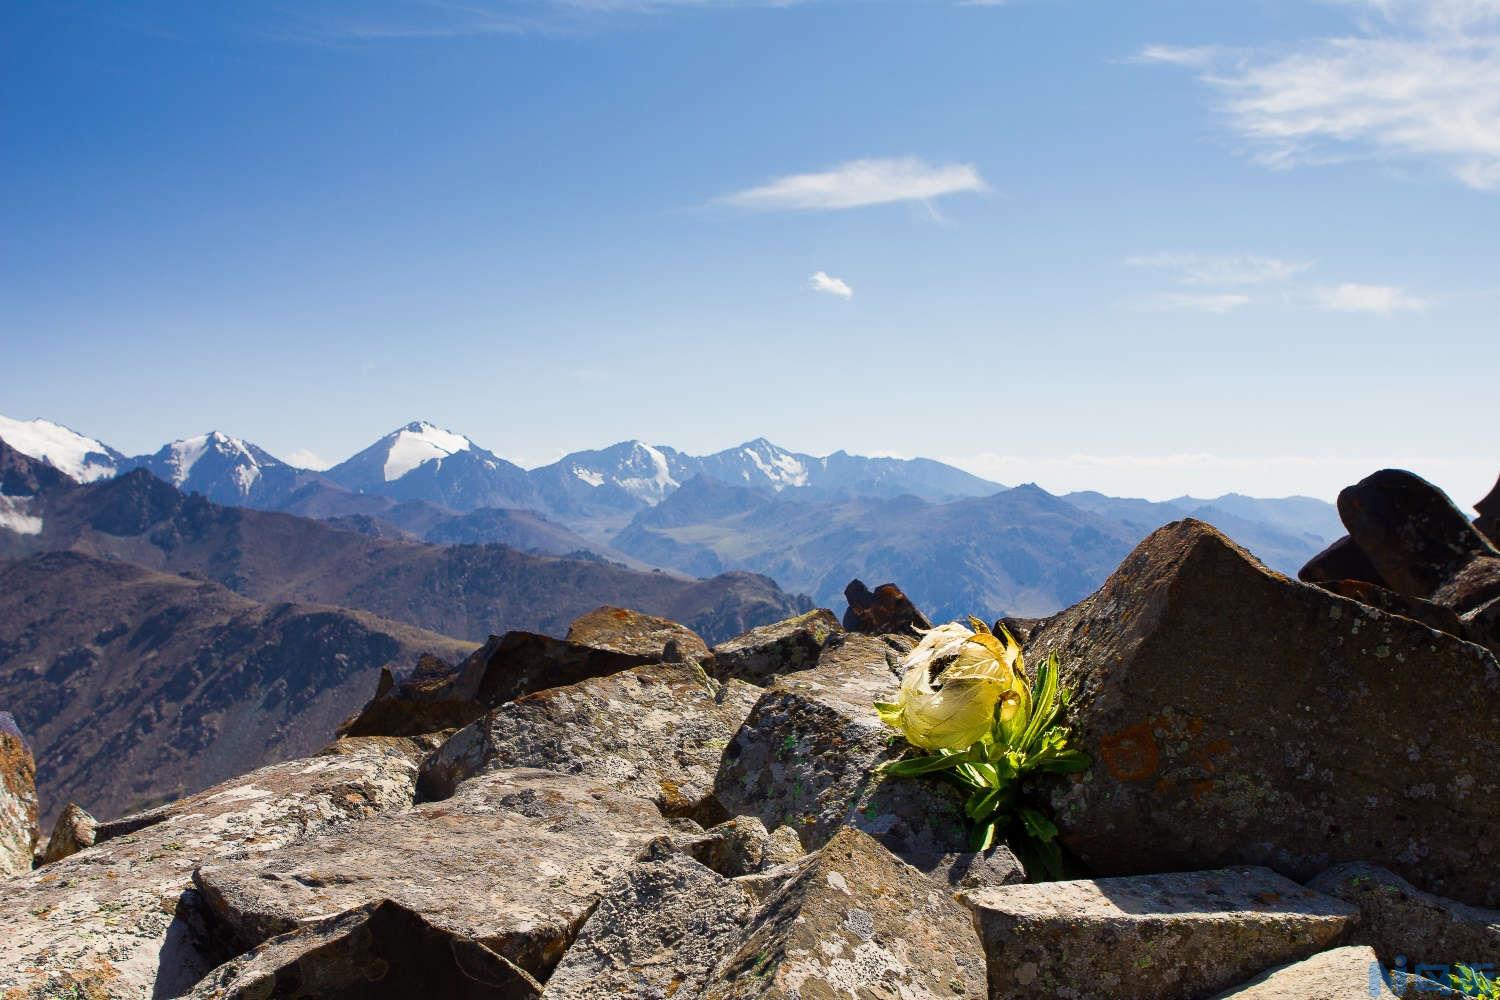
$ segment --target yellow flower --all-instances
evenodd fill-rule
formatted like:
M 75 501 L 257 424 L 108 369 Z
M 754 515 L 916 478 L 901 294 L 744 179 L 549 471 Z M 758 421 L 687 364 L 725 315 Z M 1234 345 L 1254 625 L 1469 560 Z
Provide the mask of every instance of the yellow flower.
M 900 730 L 911 744 L 924 749 L 962 751 L 990 736 L 995 726 L 998 706 L 1002 731 L 1011 727 L 1019 717 L 1023 726 L 1029 699 L 1024 681 L 1020 648 L 1008 634 L 998 638 L 973 618 L 977 632 L 955 622 L 926 631 L 918 645 L 902 662 L 903 680 L 898 703 L 876 705 L 882 721 Z

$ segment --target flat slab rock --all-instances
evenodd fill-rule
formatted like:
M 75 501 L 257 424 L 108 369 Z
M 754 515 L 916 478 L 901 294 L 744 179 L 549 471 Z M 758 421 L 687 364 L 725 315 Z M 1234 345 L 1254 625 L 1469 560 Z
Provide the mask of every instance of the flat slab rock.
M 598 779 L 531 769 L 496 771 L 467 782 L 452 799 L 377 818 L 329 837 L 310 837 L 270 855 L 201 867 L 195 878 L 210 912 L 243 949 L 326 916 L 386 900 L 397 903 L 457 937 L 478 941 L 539 979 L 545 979 L 608 884 L 655 838 L 670 830 L 650 801 L 627 795 Z
M 424 798 L 446 799 L 468 778 L 506 768 L 533 767 L 609 780 L 619 789 L 655 802 L 664 814 L 689 816 L 712 824 L 726 817 L 710 796 L 721 756 L 760 695 L 760 690 L 737 680 L 713 685 L 696 663 L 671 663 L 645 666 L 538 692 L 501 706 L 451 737 L 424 765 L 419 786 Z
M 1066 843 L 1094 871 L 1106 875 L 1260 864 L 1304 880 L 1339 862 L 1363 860 L 1386 866 L 1423 889 L 1475 905 L 1500 906 L 1496 835 L 1500 823 L 1500 667 L 1489 650 L 1271 572 L 1207 524 L 1187 519 L 1159 529 L 1140 544 L 1097 593 L 1049 622 L 1027 649 L 1029 658 L 1055 651 L 1076 694 L 1070 717 L 1076 744 L 1096 762 L 1089 771 L 1057 784 L 1052 813 Z M 1434 719 L 1462 719 L 1462 725 L 1434 725 Z
M 59 997 L 122 998 L 172 997 L 184 993 L 223 957 L 206 935 L 191 873 L 199 864 L 221 858 L 263 856 L 311 833 L 341 826 L 411 805 L 418 763 L 426 748 L 406 739 L 355 739 L 342 741 L 316 757 L 273 765 L 194 795 L 128 823 L 113 824 L 118 835 L 0 886 L 0 996 L 10 1000 L 54 1000 Z
M 543 996 L 549 1000 L 594 1000 L 601 997 L 638 998 L 642 1000 L 689 1000 L 700 995 L 709 982 L 715 962 L 739 944 L 751 912 L 751 897 L 733 881 L 672 850 L 662 848 L 631 866 L 603 892 L 602 898 L 546 984 Z
M 878 720 L 872 703 L 893 698 L 899 684 L 895 671 L 896 651 L 881 639 L 849 632 L 828 642 L 815 668 L 786 675 L 763 694 L 725 752 L 714 785 L 716 798 L 731 813 L 756 816 L 771 830 L 783 825 L 798 831 L 805 849 L 816 850 L 846 825 L 871 833 L 902 859 L 957 886 L 1009 883 L 1024 878 L 1019 863 L 1004 846 L 981 856 L 967 851 L 967 826 L 958 792 L 938 782 L 878 776 L 875 768 L 903 754 L 901 740 Z
M 302 998 L 314 1000 L 406 1000 L 423 995 L 455 1000 L 536 1000 L 541 990 L 533 978 L 480 943 L 453 936 L 399 905 L 387 901 L 323 920 L 273 940 L 209 973 L 191 993 L 191 1000 L 266 1000 L 270 998 Z
M 736 678 L 760 685 L 769 684 L 778 676 L 815 666 L 827 639 L 844 631 L 838 620 L 828 609 L 816 609 L 800 616 L 759 627 L 715 647 L 708 669 L 718 679 Z
M 1317 954 L 1307 959 L 1270 970 L 1253 980 L 1218 995 L 1214 1000 L 1372 1000 L 1395 1000 L 1397 994 L 1385 983 L 1376 954 L 1367 946 L 1346 946 Z M 1435 993 L 1419 994 L 1435 998 Z
M 1388 870 L 1370 864 L 1352 863 L 1330 869 L 1308 883 L 1309 888 L 1344 900 L 1360 909 L 1361 921 L 1353 936 L 1357 942 L 1373 946 L 1380 959 L 1392 968 L 1402 958 L 1406 969 L 1415 970 L 1421 966 L 1487 965 L 1500 970 L 1500 911 L 1473 907 L 1422 891 Z
M 1192 1000 L 1242 981 L 1269 966 L 1305 957 L 1329 945 L 1356 920 L 1358 911 L 1342 901 L 1316 893 L 1261 867 L 1010 886 L 974 890 L 960 899 L 972 909 L 987 956 L 989 998 L 993 1000 L 1019 1000 L 1053 998 L 1132 1000 Z

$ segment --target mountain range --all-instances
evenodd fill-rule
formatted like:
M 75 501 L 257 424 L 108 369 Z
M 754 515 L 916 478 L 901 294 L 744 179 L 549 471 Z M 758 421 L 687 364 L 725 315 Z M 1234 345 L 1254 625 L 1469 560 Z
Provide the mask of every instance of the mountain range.
M 601 559 L 634 569 L 665 568 L 699 576 L 742 570 L 768 575 L 789 589 L 833 605 L 852 575 L 899 579 L 913 598 L 936 615 L 1046 613 L 1071 604 L 1098 584 L 1104 571 L 1151 530 L 1185 515 L 1210 521 L 1280 571 L 1293 572 L 1342 531 L 1332 504 L 1306 497 L 1265 500 L 1236 494 L 1155 502 L 1084 492 L 1055 497 L 1030 484 L 1010 489 L 931 459 L 871 458 L 840 452 L 820 457 L 789 451 L 762 438 L 703 457 L 635 440 L 573 454 L 529 471 L 453 432 L 419 420 L 396 430 L 327 471 L 298 470 L 245 441 L 215 433 L 175 442 L 148 456 L 126 458 L 102 443 L 45 421 L 2 421 L 0 436 L 28 455 L 96 476 L 144 468 L 171 484 L 220 503 L 302 515 L 372 539 L 453 544 L 499 543 L 534 554 Z

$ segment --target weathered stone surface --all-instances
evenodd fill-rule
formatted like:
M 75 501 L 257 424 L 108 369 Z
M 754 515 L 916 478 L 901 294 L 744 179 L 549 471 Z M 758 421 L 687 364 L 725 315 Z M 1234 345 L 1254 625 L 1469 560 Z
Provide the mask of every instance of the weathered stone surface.
M 41 863 L 48 864 L 64 859 L 94 844 L 97 833 L 97 822 L 90 814 L 75 803 L 69 803 L 59 816 L 41 856 Z
M 872 592 L 862 581 L 855 579 L 846 587 L 845 594 L 848 606 L 843 619 L 843 627 L 849 631 L 873 635 L 906 633 L 915 634 L 916 630 L 931 628 L 931 623 L 894 583 L 881 584 Z
M 532 977 L 480 943 L 454 936 L 400 905 L 386 901 L 312 923 L 303 929 L 271 939 L 252 952 L 212 971 L 191 993 L 192 1000 L 403 1000 L 423 996 L 471 1000 L 536 1000 L 541 989 Z
M 1361 863 L 1350 863 L 1333 868 L 1308 883 L 1310 889 L 1343 899 L 1361 910 L 1361 919 L 1353 940 L 1373 946 L 1382 962 L 1393 967 L 1401 958 L 1406 969 L 1417 970 L 1422 966 L 1489 965 L 1500 969 L 1500 911 L 1473 907 L 1419 890 L 1387 869 Z
M 1021 868 L 1004 846 L 979 857 L 967 851 L 966 823 L 959 793 L 938 781 L 881 777 L 874 769 L 904 753 L 901 739 L 878 721 L 872 703 L 893 698 L 899 683 L 895 670 L 895 651 L 877 638 L 849 632 L 829 641 L 815 668 L 787 675 L 763 694 L 725 752 L 714 786 L 717 799 L 731 813 L 756 816 L 770 829 L 785 825 L 797 830 L 806 849 L 817 849 L 842 827 L 850 824 L 878 837 L 885 846 L 911 865 L 959 885 L 1000 884 L 1019 878 Z
M 649 661 L 662 661 L 668 643 L 675 642 L 682 656 L 701 663 L 709 657 L 709 650 L 703 639 L 690 629 L 678 623 L 626 609 L 606 606 L 584 615 L 572 623 L 566 637 L 567 641 L 594 648 L 642 657 Z
M 750 897 L 737 884 L 673 850 L 658 849 L 627 869 L 607 890 L 548 981 L 543 996 L 550 1000 L 596 1000 L 603 997 L 638 998 L 642 1000 L 690 1000 L 700 996 L 718 959 L 737 945 L 750 914 Z
M 643 666 L 538 692 L 502 705 L 449 739 L 423 767 L 419 788 L 424 798 L 446 799 L 465 778 L 503 768 L 536 767 L 610 780 L 622 789 L 656 802 L 666 815 L 686 815 L 714 824 L 728 815 L 710 798 L 721 755 L 757 700 L 760 690 L 737 680 L 714 686 L 694 662 Z
M 532 692 L 602 676 L 663 659 L 666 646 L 673 640 L 682 656 L 687 654 L 682 645 L 695 635 L 679 625 L 680 633 L 663 636 L 655 624 L 672 625 L 664 620 L 635 616 L 632 638 L 617 632 L 608 634 L 597 612 L 581 620 L 581 634 L 592 634 L 616 645 L 629 645 L 647 652 L 628 652 L 517 630 L 492 638 L 455 668 L 432 657 L 423 657 L 412 676 L 397 684 L 384 674 L 374 699 L 342 730 L 348 735 L 412 735 L 465 726 L 479 719 L 487 710 Z M 654 628 L 661 639 L 660 648 L 647 636 Z M 706 658 L 706 648 L 699 639 L 693 649 L 702 648 Z
M 717 679 L 735 678 L 759 685 L 769 684 L 778 676 L 812 667 L 817 661 L 825 640 L 844 630 L 830 610 L 820 608 L 797 617 L 759 627 L 714 648 L 713 660 L 708 669 Z
M 1476 605 L 1460 606 L 1435 596 L 1477 558 L 1500 558 L 1500 553 L 1483 537 L 1442 491 L 1409 471 L 1384 469 L 1341 491 L 1338 500 L 1339 513 L 1352 538 L 1391 588 L 1401 593 L 1449 604 L 1462 613 Z
M 1055 997 L 1104 998 L 1115 1000 L 1189 1000 L 1226 988 L 1271 965 L 1305 957 L 1328 945 L 1356 919 L 1357 911 L 1344 902 L 1313 892 L 1262 867 L 998 887 L 971 891 L 960 897 L 973 911 L 987 957 L 989 996 L 994 1000 L 1048 1000 Z
M 1376 568 L 1351 537 L 1345 535 L 1332 543 L 1324 550 L 1308 561 L 1298 573 L 1298 578 L 1305 582 L 1321 584 L 1341 580 L 1353 580 L 1384 588 L 1388 586 Z
M 747 937 L 718 966 L 704 995 L 709 1000 L 748 1000 L 752 998 L 819 1000 L 873 1000 L 880 997 L 907 1000 L 951 1000 L 984 996 L 984 958 L 973 923 L 946 888 L 894 858 L 870 836 L 845 827 L 811 858 L 752 918 Z
M 342 741 L 317 757 L 276 764 L 209 789 L 154 812 L 149 823 L 0 886 L 0 995 L 9 1000 L 54 1000 L 59 997 L 126 998 L 179 996 L 224 958 L 203 927 L 201 908 L 190 874 L 201 863 L 215 858 L 263 856 L 304 835 L 410 805 L 421 748 L 409 740 L 354 739 Z
M 1380 974 L 1379 962 L 1372 950 L 1364 946 L 1346 946 L 1317 954 L 1307 959 L 1270 970 L 1250 981 L 1218 995 L 1215 1000 L 1348 1000 L 1394 1000 L 1395 996 Z
M 1387 612 L 1405 617 L 1460 638 L 1471 638 L 1469 631 L 1458 614 L 1449 608 L 1424 599 L 1401 594 L 1363 581 L 1345 579 L 1320 583 L 1321 587 L 1330 592 Z
M 1340 861 L 1369 860 L 1391 868 L 1425 889 L 1478 905 L 1500 904 L 1500 883 L 1493 878 L 1500 821 L 1500 672 L 1493 655 L 1480 647 L 1269 572 L 1207 524 L 1190 520 L 1167 525 L 1145 540 L 1096 594 L 1058 617 L 1031 643 L 1029 658 L 1055 651 L 1077 693 L 1071 714 L 1076 744 L 1096 761 L 1090 771 L 1058 784 L 1052 807 L 1065 842 L 1101 875 L 1260 863 L 1303 880 Z
M 1500 597 L 1485 603 L 1462 616 L 1462 620 L 1468 633 L 1473 640 L 1489 648 L 1500 656 Z
M 736 816 L 709 829 L 690 853 L 703 865 L 722 876 L 737 877 L 752 874 L 768 866 L 771 853 L 771 838 L 763 823 L 754 816 Z
M 1453 575 L 1432 594 L 1433 602 L 1453 609 L 1461 613 L 1470 612 L 1493 600 L 1500 598 L 1500 557 L 1483 556 L 1473 559 Z
M 390 736 L 412 736 L 461 727 L 482 713 L 483 707 L 476 701 L 477 677 L 468 685 L 458 683 L 454 666 L 435 656 L 424 653 L 410 675 L 397 684 L 388 668 L 382 668 L 375 696 L 359 713 L 342 727 L 341 733 L 351 736 L 379 735 Z
M 30 749 L 11 715 L 0 711 L 0 879 L 31 871 L 38 834 L 38 805 L 35 782 L 36 768 Z
M 531 769 L 495 771 L 467 781 L 451 799 L 372 819 L 333 836 L 308 838 L 268 856 L 203 866 L 194 877 L 212 913 L 239 947 L 248 947 L 324 916 L 384 900 L 396 902 L 456 936 L 479 941 L 539 979 L 545 979 L 610 880 L 669 828 L 649 801 L 623 794 L 598 779 Z
M 1474 526 L 1495 545 L 1500 546 L 1500 479 L 1486 496 L 1475 504 L 1475 508 L 1479 515 Z

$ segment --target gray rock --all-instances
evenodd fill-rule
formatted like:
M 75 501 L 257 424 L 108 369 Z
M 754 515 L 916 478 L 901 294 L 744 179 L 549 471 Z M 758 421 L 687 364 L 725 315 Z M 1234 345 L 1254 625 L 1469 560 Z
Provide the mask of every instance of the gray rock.
M 715 693 L 701 669 L 693 663 L 647 665 L 547 690 L 505 704 L 453 736 L 424 764 L 419 787 L 424 798 L 448 798 L 463 780 L 503 768 L 536 767 L 610 780 L 621 789 L 657 802 L 664 814 L 690 816 L 713 824 L 727 815 L 710 794 L 723 751 L 753 707 L 760 689 L 732 680 Z
M 1304 960 L 1273 969 L 1246 983 L 1218 995 L 1215 1000 L 1364 1000 L 1393 1000 L 1397 996 L 1382 978 L 1379 960 L 1371 949 L 1365 946 L 1346 946 L 1321 953 Z
M 964 894 L 960 899 L 972 909 L 987 956 L 989 995 L 993 1000 L 1110 998 L 1114 1000 L 1191 1000 L 1238 983 L 1268 966 L 1308 956 L 1329 945 L 1356 920 L 1357 911 L 1344 902 L 1313 892 L 1262 867 L 986 888 Z
M 751 816 L 737 816 L 708 830 L 691 853 L 703 865 L 722 876 L 733 878 L 758 872 L 769 865 L 771 851 L 771 837 L 761 820 Z
M 404 1000 L 421 995 L 456 1000 L 536 1000 L 541 989 L 534 979 L 483 945 L 448 933 L 399 905 L 387 901 L 325 919 L 269 941 L 252 952 L 215 969 L 192 991 L 191 1000 L 267 1000 L 273 998 L 312 1000 Z
M 1422 891 L 1386 869 L 1362 863 L 1350 863 L 1328 870 L 1308 883 L 1309 888 L 1344 900 L 1360 909 L 1361 919 L 1353 940 L 1373 946 L 1381 961 L 1394 968 L 1398 963 L 1415 972 L 1424 966 L 1484 965 L 1500 968 L 1500 911 L 1476 908 Z
M 572 622 L 566 640 L 584 646 L 646 658 L 649 662 L 672 658 L 665 655 L 668 643 L 675 643 L 681 656 L 701 663 L 709 657 L 709 650 L 703 639 L 690 629 L 675 622 L 626 609 L 605 606 L 589 613 Z
M 962 797 L 954 789 L 934 779 L 887 778 L 874 773 L 880 764 L 903 755 L 903 741 L 878 721 L 872 703 L 893 698 L 899 685 L 894 666 L 896 652 L 878 638 L 851 633 L 831 639 L 814 669 L 788 674 L 763 694 L 726 751 L 714 785 L 716 797 L 730 813 L 757 816 L 769 829 L 784 825 L 797 831 L 806 850 L 817 849 L 846 824 L 865 830 L 908 863 L 961 887 L 1007 883 L 1022 878 L 1020 865 L 1003 845 L 981 857 L 969 852 Z
M 543 996 L 550 1000 L 594 1000 L 601 997 L 627 997 L 642 1000 L 687 1000 L 700 996 L 716 960 L 737 945 L 750 914 L 750 896 L 733 882 L 675 851 L 659 850 L 629 868 L 607 890 L 548 981 Z
M 714 648 L 712 662 L 708 668 L 714 677 L 722 679 L 734 678 L 765 686 L 780 675 L 810 668 L 816 663 L 825 641 L 844 630 L 830 610 L 820 608 L 796 617 L 756 628 Z
M 803 864 L 752 918 L 747 936 L 717 967 L 703 996 L 710 1000 L 749 1000 L 753 998 L 899 998 L 903 1000 L 952 1000 L 981 997 L 984 990 L 984 958 L 972 920 L 946 888 L 899 861 L 869 836 L 845 827 Z
M 58 817 L 41 858 L 43 864 L 54 863 L 93 845 L 97 835 L 97 821 L 90 814 L 75 803 L 69 803 Z
M 191 871 L 201 863 L 218 858 L 264 856 L 305 835 L 358 821 L 411 804 L 420 749 L 413 741 L 392 739 L 343 740 L 317 757 L 276 764 L 196 794 L 153 813 L 150 822 L 0 886 L 0 995 L 9 1000 L 55 1000 L 60 997 L 124 998 L 180 996 L 222 959 L 217 943 L 206 933 Z
M 457 937 L 479 941 L 539 979 L 545 979 L 610 881 L 652 841 L 670 829 L 649 801 L 620 793 L 608 781 L 531 769 L 496 771 L 468 780 L 452 798 L 375 819 L 328 837 L 310 837 L 267 856 L 204 866 L 194 876 L 208 906 L 238 947 L 246 948 L 320 918 L 384 900 L 396 902 Z
M 38 803 L 35 783 L 36 767 L 30 750 L 10 713 L 0 712 L 0 879 L 12 875 L 19 875 L 31 871 L 38 837 Z
M 1071 713 L 1075 744 L 1094 758 L 1092 769 L 1056 784 L 1052 813 L 1066 843 L 1093 871 L 1103 875 L 1261 864 L 1304 880 L 1341 861 L 1368 860 L 1390 868 L 1424 889 L 1476 905 L 1500 905 L 1493 831 L 1500 829 L 1500 668 L 1487 649 L 1270 572 L 1208 525 L 1189 520 L 1167 525 L 1143 541 L 1097 593 L 1058 617 L 1034 639 L 1027 656 L 1058 653 L 1066 681 L 1078 689 Z

